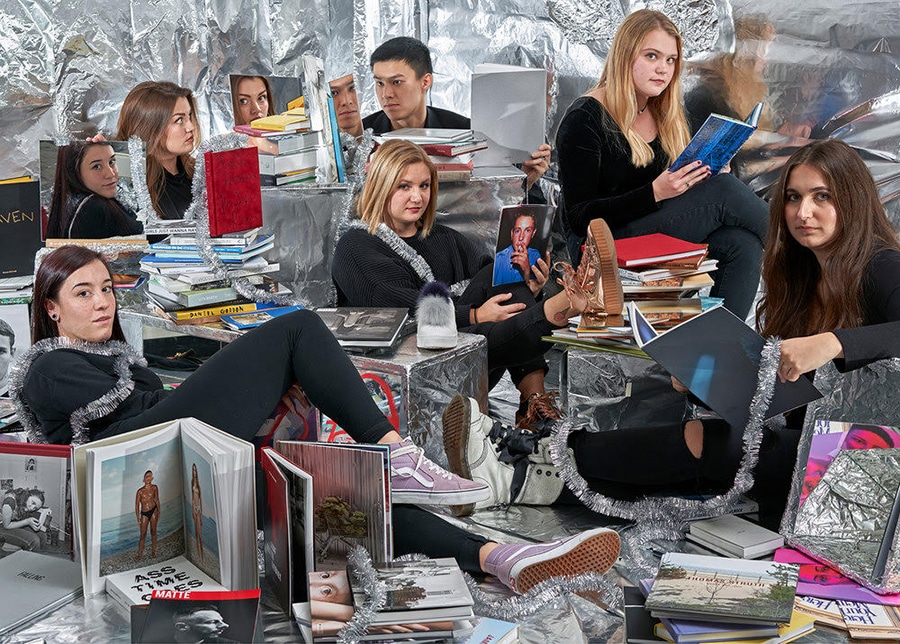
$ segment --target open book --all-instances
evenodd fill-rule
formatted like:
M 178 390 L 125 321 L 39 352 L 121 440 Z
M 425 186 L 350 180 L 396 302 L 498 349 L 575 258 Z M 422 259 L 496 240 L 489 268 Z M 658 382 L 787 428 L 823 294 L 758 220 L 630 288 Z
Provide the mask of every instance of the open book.
M 745 121 L 740 120 L 714 113 L 710 115 L 669 169 L 673 172 L 694 161 L 701 160 L 703 164 L 709 166 L 713 175 L 719 173 L 731 160 L 740 148 L 757 128 L 763 104 L 759 101 Z
M 657 332 L 635 304 L 629 303 L 629 314 L 636 343 L 661 366 L 681 382 L 698 398 L 734 427 L 744 428 L 749 418 L 750 403 L 756 392 L 760 358 L 765 341 L 759 334 L 722 306 L 709 309 L 661 334 Z M 782 382 L 776 377 L 774 393 L 765 415 L 767 419 L 809 403 L 823 396 L 805 376 L 794 382 Z
M 127 605 L 148 602 L 153 590 L 191 591 L 258 588 L 257 558 L 246 556 L 256 548 L 254 452 L 251 444 L 195 419 L 187 418 L 160 424 L 76 447 L 73 452 L 75 521 L 80 540 L 85 596 L 107 590 L 113 598 Z

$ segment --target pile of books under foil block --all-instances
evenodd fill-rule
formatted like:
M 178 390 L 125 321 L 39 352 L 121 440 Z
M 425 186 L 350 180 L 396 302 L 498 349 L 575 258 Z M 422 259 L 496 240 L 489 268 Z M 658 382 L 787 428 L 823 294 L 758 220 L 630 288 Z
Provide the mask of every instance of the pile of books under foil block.
M 149 304 L 157 314 L 177 324 L 217 324 L 223 315 L 252 312 L 276 306 L 271 304 L 252 301 L 239 295 L 231 283 L 236 278 L 245 278 L 257 288 L 273 294 L 290 294 L 288 290 L 267 275 L 279 270 L 279 264 L 269 262 L 264 254 L 274 247 L 274 234 L 261 235 L 256 228 L 211 239 L 212 249 L 224 263 L 226 272 L 224 281 L 212 271 L 202 257 L 193 235 L 173 235 L 148 247 L 151 253 L 141 258 L 141 270 L 148 274 L 146 297 Z
M 395 139 L 405 140 L 418 144 L 428 155 L 437 168 L 438 181 L 466 181 L 471 178 L 474 167 L 474 154 L 479 150 L 487 148 L 487 141 L 472 130 L 467 130 L 416 128 L 404 128 L 382 134 L 378 138 L 379 142 Z

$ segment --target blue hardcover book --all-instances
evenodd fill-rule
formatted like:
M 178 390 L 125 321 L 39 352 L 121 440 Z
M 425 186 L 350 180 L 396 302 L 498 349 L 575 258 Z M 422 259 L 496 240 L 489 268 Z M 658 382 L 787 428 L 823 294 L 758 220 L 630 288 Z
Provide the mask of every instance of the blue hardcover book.
M 256 249 L 272 242 L 275 235 L 269 234 L 260 236 L 250 244 L 238 246 L 238 245 L 219 246 L 215 245 L 211 247 L 216 253 L 232 255 L 246 255 Z M 152 251 L 170 252 L 174 251 L 195 253 L 199 250 L 198 246 L 191 244 L 173 244 L 165 242 L 159 242 L 148 245 Z
M 699 160 L 709 166 L 713 175 L 719 173 L 731 160 L 740 148 L 757 128 L 763 104 L 759 102 L 745 121 L 713 113 L 707 119 L 669 169 L 673 172 L 694 161 Z
M 346 180 L 342 148 L 340 138 L 340 132 L 337 121 L 333 97 L 329 95 L 327 98 L 328 109 L 332 134 L 332 143 L 334 148 L 337 174 L 339 182 L 345 182 Z
M 221 322 L 230 328 L 236 330 L 244 330 L 256 327 L 270 320 L 302 309 L 301 306 L 291 305 L 264 309 L 246 313 L 240 313 L 221 316 Z

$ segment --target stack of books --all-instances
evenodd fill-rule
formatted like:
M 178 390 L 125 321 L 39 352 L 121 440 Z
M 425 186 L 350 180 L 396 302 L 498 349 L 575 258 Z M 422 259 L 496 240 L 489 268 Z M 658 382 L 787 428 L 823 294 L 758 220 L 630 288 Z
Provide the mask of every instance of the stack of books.
M 794 608 L 798 570 L 796 566 L 768 561 L 756 561 L 676 553 L 668 553 L 663 556 L 656 579 L 641 582 L 641 591 L 646 597 L 643 609 L 638 608 L 641 597 L 632 591 L 626 603 L 626 631 L 639 632 L 638 624 L 650 625 L 653 635 L 660 640 L 683 644 L 687 642 L 721 642 L 739 640 L 767 642 L 788 642 L 814 630 L 814 619 Z
M 141 258 L 140 269 L 149 275 L 147 290 L 148 303 L 158 314 L 178 324 L 203 324 L 218 321 L 222 315 L 257 311 L 265 306 L 240 297 L 231 285 L 231 278 L 245 277 L 253 284 L 274 294 L 289 292 L 266 275 L 279 269 L 279 264 L 267 261 L 263 255 L 274 246 L 274 234 L 260 235 L 259 228 L 228 234 L 212 239 L 213 249 L 226 265 L 228 281 L 220 281 L 202 259 L 194 236 L 172 235 L 162 241 L 148 246 L 151 253 Z
M 474 153 L 487 147 L 486 140 L 471 130 L 449 129 L 404 128 L 382 134 L 379 138 L 381 142 L 393 139 L 408 140 L 421 146 L 436 166 L 439 181 L 465 181 L 471 177 L 474 166 Z
M 731 514 L 692 521 L 686 538 L 714 552 L 729 557 L 754 559 L 771 555 L 785 543 L 783 536 L 748 520 Z
M 236 125 L 233 131 L 248 135 L 249 143 L 257 147 L 259 155 L 260 186 L 278 186 L 315 180 L 318 150 L 326 143 L 321 131 L 311 129 L 311 123 L 306 113 L 303 97 L 299 97 L 288 111 L 281 114 L 262 117 L 253 121 L 248 125 Z

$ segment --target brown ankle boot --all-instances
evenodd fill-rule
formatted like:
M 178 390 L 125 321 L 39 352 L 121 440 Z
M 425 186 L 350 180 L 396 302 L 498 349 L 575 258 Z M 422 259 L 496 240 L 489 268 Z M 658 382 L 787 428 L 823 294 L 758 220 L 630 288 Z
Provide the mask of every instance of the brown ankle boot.
M 535 392 L 520 402 L 520 406 L 516 413 L 516 428 L 539 432 L 544 429 L 545 421 L 554 421 L 562 419 L 562 412 L 556 402 L 557 392 L 539 393 Z

